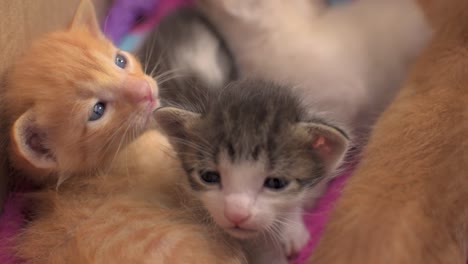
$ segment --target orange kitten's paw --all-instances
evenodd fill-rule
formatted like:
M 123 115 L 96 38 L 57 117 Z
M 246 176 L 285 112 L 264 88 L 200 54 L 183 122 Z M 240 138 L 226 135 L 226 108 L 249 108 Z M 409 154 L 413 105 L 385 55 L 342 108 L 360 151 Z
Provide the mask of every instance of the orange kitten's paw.
M 301 250 L 307 243 L 310 237 L 309 231 L 308 230 L 302 221 L 298 222 L 300 223 L 295 223 L 287 226 L 283 232 L 284 238 L 283 242 L 286 256 L 291 257 L 299 253 Z

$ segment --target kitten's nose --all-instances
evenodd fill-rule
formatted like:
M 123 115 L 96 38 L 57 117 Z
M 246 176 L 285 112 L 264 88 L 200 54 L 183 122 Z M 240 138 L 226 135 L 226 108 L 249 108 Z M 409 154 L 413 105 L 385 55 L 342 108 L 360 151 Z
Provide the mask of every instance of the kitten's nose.
M 234 224 L 234 225 L 238 225 L 248 220 L 251 216 L 250 203 L 250 198 L 241 196 L 240 197 L 234 196 L 228 196 L 225 201 L 224 208 L 224 214 L 225 218 Z
M 229 211 L 225 210 L 224 213 L 225 217 L 233 224 L 237 226 L 248 220 L 250 217 L 250 213 L 247 211 Z
M 152 86 L 156 86 L 151 84 L 148 80 L 142 79 L 132 78 L 127 80 L 124 84 L 123 90 L 124 96 L 133 102 L 136 103 L 143 102 L 141 101 L 153 102 L 155 99 L 153 92 Z

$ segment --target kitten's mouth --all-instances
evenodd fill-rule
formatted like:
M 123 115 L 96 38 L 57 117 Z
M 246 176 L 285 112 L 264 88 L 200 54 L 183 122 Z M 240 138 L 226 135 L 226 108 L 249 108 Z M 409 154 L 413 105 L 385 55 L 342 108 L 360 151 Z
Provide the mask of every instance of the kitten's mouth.
M 226 229 L 226 233 L 227 232 L 234 237 L 241 239 L 247 239 L 252 237 L 258 234 L 258 231 L 256 230 L 243 228 L 238 226 L 234 226 L 236 227 L 231 227 Z
M 160 107 L 160 101 L 159 97 L 153 97 L 153 98 L 148 104 L 148 108 L 149 112 L 153 112 L 154 111 L 158 108 Z

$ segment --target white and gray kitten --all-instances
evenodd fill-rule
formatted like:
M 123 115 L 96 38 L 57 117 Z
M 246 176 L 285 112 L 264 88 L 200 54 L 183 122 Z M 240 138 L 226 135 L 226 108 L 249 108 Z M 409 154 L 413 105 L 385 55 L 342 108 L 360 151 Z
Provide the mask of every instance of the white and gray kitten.
M 240 239 L 248 239 L 250 246 L 263 249 L 251 254 L 253 258 L 252 263 L 265 263 L 265 254 L 269 255 L 269 263 L 287 263 L 286 257 L 298 252 L 308 240 L 309 234 L 303 222 L 302 215 L 305 206 L 314 202 L 324 189 L 327 179 L 331 177 L 341 163 L 349 144 L 347 133 L 317 116 L 308 114 L 304 109 L 302 100 L 295 96 L 291 88 L 264 81 L 240 80 L 218 89 L 204 90 L 202 107 L 195 107 L 199 112 L 170 107 L 161 108 L 155 112 L 155 117 L 162 129 L 169 135 L 187 173 L 192 192 L 199 199 L 210 214 L 213 220 L 229 234 Z M 272 240 L 262 247 L 265 237 Z
M 412 0 L 355 0 L 326 8 L 323 0 L 197 0 L 197 5 L 218 28 L 237 62 L 240 75 L 292 83 L 307 104 L 314 105 L 313 109 L 328 113 L 330 117 L 345 124 L 353 130 L 354 134 L 366 135 L 374 121 L 392 99 L 397 91 L 411 61 L 415 58 L 430 36 L 430 28 L 417 4 Z

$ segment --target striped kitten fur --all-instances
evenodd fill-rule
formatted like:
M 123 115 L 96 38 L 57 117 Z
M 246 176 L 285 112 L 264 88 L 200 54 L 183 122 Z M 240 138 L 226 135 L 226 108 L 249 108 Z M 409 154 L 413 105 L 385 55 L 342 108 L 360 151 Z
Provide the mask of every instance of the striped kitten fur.
M 307 241 L 309 236 L 302 220 L 302 212 L 306 202 L 311 205 L 323 190 L 326 182 L 339 166 L 348 147 L 349 138 L 344 131 L 303 110 L 302 101 L 294 95 L 289 87 L 263 81 L 242 80 L 215 90 L 206 90 L 203 96 L 205 105 L 197 108 L 202 111 L 194 112 L 171 107 L 161 108 L 155 112 L 157 122 L 169 136 L 178 153 L 188 177 L 194 196 L 198 197 L 216 223 L 232 236 L 241 239 L 245 239 L 257 245 L 265 242 L 270 245 L 267 250 L 257 251 L 251 254 L 253 263 L 287 263 L 286 256 L 291 256 L 298 252 Z M 263 254 L 270 254 L 269 258 L 264 258 Z

